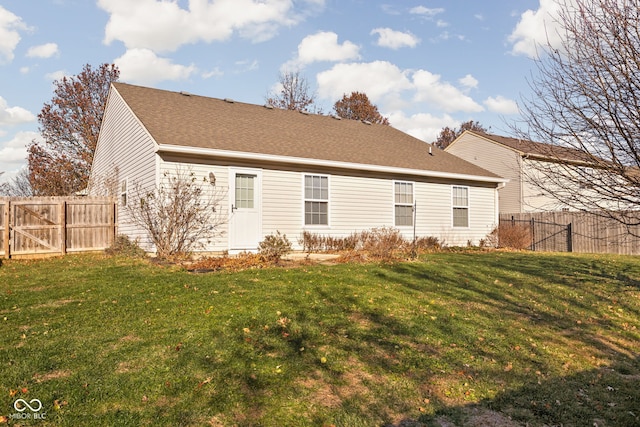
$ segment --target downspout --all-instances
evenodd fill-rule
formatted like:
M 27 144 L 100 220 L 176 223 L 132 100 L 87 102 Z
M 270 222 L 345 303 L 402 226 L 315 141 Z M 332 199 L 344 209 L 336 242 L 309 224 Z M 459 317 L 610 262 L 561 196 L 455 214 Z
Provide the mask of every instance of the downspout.
M 524 188 L 525 184 L 524 179 L 524 161 L 529 158 L 529 154 L 522 154 L 519 159 L 520 165 L 519 169 L 520 191 L 520 210 L 519 208 L 520 213 L 524 213 L 525 199 L 525 193 Z
M 500 216 L 499 191 L 499 190 L 503 189 L 506 185 L 506 182 L 499 182 L 495 189 L 494 206 L 494 214 L 495 218 L 494 218 L 496 226 L 500 225 L 499 224 Z

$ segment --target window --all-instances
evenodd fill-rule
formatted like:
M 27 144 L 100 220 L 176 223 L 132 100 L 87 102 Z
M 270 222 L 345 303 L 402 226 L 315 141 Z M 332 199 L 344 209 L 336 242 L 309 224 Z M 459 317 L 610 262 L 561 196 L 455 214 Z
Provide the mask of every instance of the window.
M 328 191 L 328 176 L 314 175 L 304 175 L 304 199 L 305 225 L 328 225 L 328 202 L 329 198 Z
M 127 205 L 127 180 L 125 179 L 121 181 L 120 190 L 120 198 L 121 206 L 126 207 Z
M 238 173 L 235 177 L 235 208 L 239 208 L 254 209 L 254 183 L 257 175 L 240 174 Z
M 454 227 L 469 227 L 469 206 L 468 187 L 456 186 L 452 186 L 453 226 Z
M 409 182 L 394 182 L 394 208 L 395 226 L 413 226 L 413 206 L 414 202 L 413 183 Z

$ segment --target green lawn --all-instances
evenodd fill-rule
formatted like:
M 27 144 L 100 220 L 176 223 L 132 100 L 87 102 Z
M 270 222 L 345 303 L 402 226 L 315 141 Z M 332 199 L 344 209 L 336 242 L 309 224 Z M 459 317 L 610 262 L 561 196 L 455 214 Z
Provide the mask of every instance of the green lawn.
M 35 261 L 4 260 L 0 274 L 0 424 L 48 426 L 233 426 L 276 426 L 477 425 L 480 419 L 493 419 L 494 425 L 639 426 L 640 416 L 640 259 L 632 257 L 493 252 L 446 252 L 427 255 L 419 261 L 393 264 L 350 264 L 252 270 L 236 273 L 195 274 L 128 258 L 86 255 Z M 15 403 L 41 401 L 43 408 L 36 412 Z

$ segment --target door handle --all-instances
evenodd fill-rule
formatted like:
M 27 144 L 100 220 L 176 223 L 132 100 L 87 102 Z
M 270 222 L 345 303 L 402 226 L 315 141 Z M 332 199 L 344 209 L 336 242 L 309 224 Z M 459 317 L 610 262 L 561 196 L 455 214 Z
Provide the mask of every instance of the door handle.
M 233 213 L 236 209 L 237 211 L 237 207 L 234 206 L 234 205 L 233 203 L 231 206 L 231 213 Z

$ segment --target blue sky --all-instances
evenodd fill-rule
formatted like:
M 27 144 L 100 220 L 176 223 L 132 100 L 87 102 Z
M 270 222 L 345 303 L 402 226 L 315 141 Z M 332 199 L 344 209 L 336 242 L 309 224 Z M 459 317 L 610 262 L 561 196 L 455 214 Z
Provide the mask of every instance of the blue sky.
M 385 0 L 0 0 L 0 171 L 7 171 L 1 180 L 9 178 L 26 164 L 26 145 L 37 136 L 37 114 L 53 95 L 53 80 L 79 73 L 84 64 L 116 63 L 121 71 L 121 81 L 148 86 L 252 103 L 263 104 L 269 91 L 276 89 L 280 71 L 299 70 L 317 95 L 318 105 L 329 114 L 335 101 L 350 91 L 364 91 L 394 126 L 430 143 L 444 126 L 455 127 L 466 120 L 476 120 L 497 134 L 509 134 L 507 123 L 518 118 L 517 101 L 530 92 L 526 79 L 534 69 L 535 48 L 551 24 L 548 18 L 555 6 L 554 0 Z

